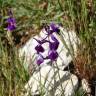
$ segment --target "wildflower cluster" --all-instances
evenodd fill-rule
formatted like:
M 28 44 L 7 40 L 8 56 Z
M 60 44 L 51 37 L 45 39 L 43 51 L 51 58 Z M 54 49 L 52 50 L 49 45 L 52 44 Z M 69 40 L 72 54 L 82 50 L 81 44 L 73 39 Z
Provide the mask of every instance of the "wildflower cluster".
M 35 47 L 35 51 L 36 50 L 38 55 L 36 61 L 37 59 L 37 64 L 39 65 L 43 63 L 45 61 L 43 60 L 49 59 L 53 62 L 54 61 L 56 61 L 58 57 L 58 53 L 57 50 L 59 45 L 59 41 L 57 39 L 54 35 L 53 33 L 56 32 L 57 34 L 60 30 L 58 26 L 55 25 L 57 24 L 51 23 L 50 26 L 46 26 L 45 29 L 46 33 L 46 37 L 41 40 L 39 40 L 35 38 L 34 38 L 38 43 L 39 44 Z M 45 43 L 48 43 L 49 47 L 48 53 L 46 57 L 44 57 L 41 53 L 45 52 L 45 50 L 42 45 Z M 51 40 L 49 39 L 47 38 L 51 38 Z

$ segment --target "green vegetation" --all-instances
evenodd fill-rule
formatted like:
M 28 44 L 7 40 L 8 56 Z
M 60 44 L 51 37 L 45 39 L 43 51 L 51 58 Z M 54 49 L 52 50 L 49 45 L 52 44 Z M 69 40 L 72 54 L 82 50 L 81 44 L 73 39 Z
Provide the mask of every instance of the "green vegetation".
M 79 70 L 80 75 L 79 73 L 80 78 L 86 78 L 91 85 L 93 83 L 92 79 L 96 80 L 96 75 L 95 77 L 96 71 L 96 1 L 94 0 L 0 0 L 0 96 L 20 96 L 21 92 L 23 92 L 25 83 L 29 80 L 29 74 L 25 69 L 23 65 L 23 60 L 20 59 L 18 55 L 18 48 L 19 44 L 21 45 L 24 43 L 21 38 L 26 37 L 26 36 L 26 31 L 30 32 L 27 35 L 31 35 L 32 36 L 38 34 L 45 23 L 55 22 L 56 23 L 62 24 L 66 29 L 70 30 L 74 30 L 81 41 L 81 43 L 78 47 L 78 53 L 77 58 L 74 58 L 74 62 L 75 68 Z M 12 32 L 8 33 L 6 29 L 6 23 L 5 21 L 8 16 L 7 12 L 10 8 L 12 9 L 14 18 L 16 18 L 16 28 L 17 29 Z M 76 96 L 83 96 L 81 95 L 77 95 L 80 93 L 79 90 Z M 22 44 L 19 43 L 21 42 Z

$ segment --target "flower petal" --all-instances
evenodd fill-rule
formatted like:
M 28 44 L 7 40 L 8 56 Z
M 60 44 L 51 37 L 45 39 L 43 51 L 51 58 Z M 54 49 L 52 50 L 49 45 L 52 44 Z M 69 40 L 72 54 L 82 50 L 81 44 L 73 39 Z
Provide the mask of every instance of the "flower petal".
M 11 17 L 7 19 L 8 27 L 7 25 L 7 30 L 12 31 L 15 29 L 16 29 L 16 22 L 15 18 Z
M 35 48 L 35 50 L 38 52 L 36 53 L 43 52 L 45 51 L 43 47 L 39 44 L 39 46 L 38 44 Z
M 57 51 L 53 50 L 51 50 L 50 52 L 49 50 L 48 58 L 53 61 L 57 59 L 58 58 L 58 54 Z
M 50 26 L 54 33 L 55 32 L 60 32 L 60 29 L 55 25 L 57 24 L 51 23 Z
M 58 46 L 59 46 L 59 42 L 54 35 L 51 35 L 51 39 L 55 42 L 50 42 L 49 44 L 50 50 L 57 50 Z
M 58 46 L 59 46 L 59 42 L 50 42 L 49 44 L 50 50 L 57 50 Z
M 58 41 L 54 35 L 52 33 L 51 38 L 53 41 L 58 42 Z
M 37 59 L 37 64 L 39 65 L 43 63 L 44 61 L 44 60 L 43 56 L 40 55 Z

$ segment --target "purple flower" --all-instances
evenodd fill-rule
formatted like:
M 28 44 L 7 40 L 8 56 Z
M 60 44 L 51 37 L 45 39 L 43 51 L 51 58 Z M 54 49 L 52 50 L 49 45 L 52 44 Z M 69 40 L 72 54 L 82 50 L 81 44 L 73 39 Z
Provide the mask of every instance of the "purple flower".
M 45 30 L 47 34 L 46 33 L 47 37 L 51 35 L 53 32 L 54 31 L 49 28 L 51 27 L 46 28 L 45 26 Z
M 37 53 L 42 52 L 44 52 L 44 47 L 43 49 L 42 44 L 41 46 L 40 44 L 36 46 L 35 49 L 37 52 Z
M 54 35 L 52 33 L 51 38 L 53 41 L 58 42 L 58 41 Z
M 51 35 L 53 32 L 57 32 L 59 35 L 60 30 L 58 26 L 54 23 L 51 23 L 50 26 L 45 26 L 45 30 L 47 33 L 47 35 Z
M 55 61 L 58 57 L 58 55 L 57 51 L 53 50 L 50 50 L 48 56 L 48 57 L 51 61 Z
M 49 45 L 50 50 L 57 50 L 59 45 L 59 42 L 50 42 Z
M 15 18 L 11 17 L 10 16 L 7 20 L 8 26 L 7 25 L 7 30 L 12 31 L 16 29 L 16 22 Z
M 44 62 L 44 59 L 42 55 L 40 55 L 37 59 L 37 64 L 39 65 Z
M 51 23 L 50 26 L 53 32 L 59 32 L 61 30 L 55 25 L 57 24 Z
M 47 36 L 41 40 L 36 39 L 34 38 L 38 43 L 38 44 L 35 48 L 36 52 L 37 50 L 37 56 L 38 54 L 39 58 L 37 58 L 37 64 L 39 65 L 43 63 L 45 61 L 43 60 L 50 59 L 53 63 L 53 61 L 57 60 L 58 56 L 57 50 L 59 46 L 59 42 L 55 36 L 52 34 L 55 32 L 59 32 L 60 31 L 58 27 L 54 24 L 53 23 L 49 26 L 45 27 L 45 31 L 48 33 L 46 34 Z M 45 43 L 49 43 L 49 48 L 47 56 L 46 56 L 44 59 L 42 55 L 40 55 L 40 51 L 42 53 L 45 51 L 42 45 L 43 44 Z M 51 40 L 47 38 L 51 37 Z
M 50 50 L 57 50 L 58 46 L 59 46 L 59 42 L 54 35 L 51 35 L 51 39 L 55 42 L 50 42 L 49 44 Z

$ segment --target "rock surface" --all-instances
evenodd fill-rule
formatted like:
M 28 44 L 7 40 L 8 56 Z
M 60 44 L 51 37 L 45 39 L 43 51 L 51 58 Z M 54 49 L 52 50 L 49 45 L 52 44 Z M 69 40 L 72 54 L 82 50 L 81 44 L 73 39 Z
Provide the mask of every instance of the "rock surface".
M 64 94 L 64 96 L 73 96 L 75 90 L 77 89 L 78 85 L 78 78 L 74 75 L 67 71 L 58 70 L 58 69 L 51 67 L 53 66 L 46 65 L 48 66 L 43 66 L 40 71 L 41 72 L 34 73 L 33 75 L 25 86 L 26 91 L 27 89 L 27 94 L 26 92 L 25 96 L 28 96 L 30 92 L 32 95 L 36 94 L 34 95 L 39 94 L 43 89 L 43 91 L 45 94 L 41 96 L 62 96 L 60 95 Z M 65 93 L 62 93 L 63 92 Z
M 39 69 L 38 68 L 38 66 L 36 66 L 36 60 L 35 62 L 36 55 L 35 46 L 38 44 L 36 40 L 32 38 L 36 38 L 40 40 L 40 39 L 44 38 L 46 34 L 44 28 L 40 33 L 40 35 L 33 37 L 18 51 L 20 51 L 20 55 L 21 57 L 24 56 L 25 58 L 25 62 L 24 66 L 28 69 L 29 71 L 31 67 L 31 70 L 37 69 L 33 74 L 28 82 L 25 86 L 25 88 L 27 91 L 27 93 L 23 96 L 29 96 L 29 94 L 30 92 L 32 96 L 42 93 L 42 89 L 44 93 L 42 96 L 62 96 L 60 95 L 64 94 L 64 96 L 73 96 L 75 90 L 77 89 L 78 85 L 78 78 L 74 75 L 72 74 L 68 71 L 63 71 L 66 66 L 72 61 L 72 56 L 74 52 L 74 56 L 76 56 L 77 46 L 77 44 L 79 40 L 76 35 L 75 32 L 71 31 L 68 31 L 61 27 L 60 28 L 62 36 L 55 33 L 54 34 L 55 36 L 58 40 L 60 44 L 58 49 L 57 50 L 59 54 L 59 56 L 56 62 L 57 63 L 55 63 L 51 65 L 49 61 L 50 60 L 45 60 L 43 64 L 42 63 Z M 46 55 L 48 47 L 47 43 L 42 46 L 47 50 L 42 54 L 45 55 Z M 71 52 L 71 56 L 70 54 Z M 29 69 L 28 68 L 29 65 Z
M 68 66 L 68 64 L 72 61 L 72 57 L 69 52 L 68 49 L 69 49 L 72 54 L 73 50 L 75 55 L 76 55 L 77 47 L 77 42 L 79 42 L 79 40 L 76 35 L 75 32 L 71 31 L 68 31 L 61 27 L 60 28 L 62 36 L 55 33 L 54 34 L 58 40 L 60 44 L 59 45 L 59 49 L 58 47 L 57 51 L 59 54 L 59 58 L 58 56 L 57 62 L 58 68 L 62 70 L 67 66 Z M 24 56 L 25 58 L 25 65 L 27 69 L 30 64 L 36 65 L 35 59 L 36 57 L 36 50 L 34 49 L 37 44 L 38 44 L 36 40 L 32 38 L 36 38 L 40 40 L 41 39 L 45 37 L 46 36 L 44 28 L 40 33 L 40 35 L 33 37 L 24 45 L 26 46 L 24 46 L 19 50 L 20 52 L 20 56 Z M 41 54 L 46 55 L 48 51 L 46 50 L 48 50 L 48 46 L 47 44 L 43 44 L 43 46 L 46 51 L 43 53 Z M 49 60 L 45 60 L 43 64 L 41 65 L 48 64 Z M 69 48 L 66 48 L 67 47 Z

